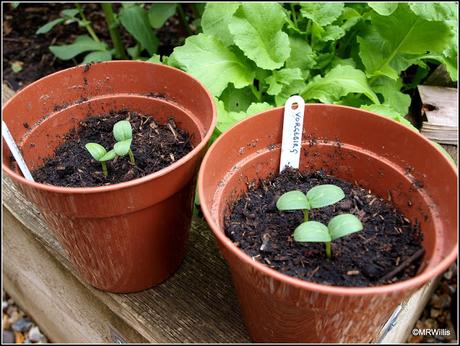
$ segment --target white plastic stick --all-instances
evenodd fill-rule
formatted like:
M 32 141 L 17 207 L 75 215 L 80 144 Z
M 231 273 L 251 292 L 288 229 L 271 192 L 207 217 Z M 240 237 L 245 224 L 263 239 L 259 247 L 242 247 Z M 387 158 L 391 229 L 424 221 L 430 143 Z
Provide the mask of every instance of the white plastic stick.
M 16 144 L 5 122 L 2 119 L 2 135 L 4 138 L 20 169 L 25 178 L 29 180 L 34 181 L 34 180 Z
M 280 166 L 279 170 L 280 174 L 287 166 L 298 169 L 300 160 L 302 136 L 304 114 L 305 102 L 301 96 L 296 95 L 291 97 L 285 102 L 282 139 L 281 151 Z

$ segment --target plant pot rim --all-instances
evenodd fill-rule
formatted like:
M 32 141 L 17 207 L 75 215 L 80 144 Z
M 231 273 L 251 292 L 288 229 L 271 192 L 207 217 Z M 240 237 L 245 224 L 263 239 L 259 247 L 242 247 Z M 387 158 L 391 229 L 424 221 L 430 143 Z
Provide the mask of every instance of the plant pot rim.
M 201 82 L 193 76 L 178 69 L 167 65 L 156 63 L 142 61 L 124 60 L 117 60 L 113 61 L 107 61 L 91 63 L 91 65 L 122 64 L 152 64 L 160 66 L 167 70 L 172 70 L 187 77 L 192 79 L 201 86 L 211 101 L 212 113 L 212 120 L 208 131 L 199 144 L 183 157 L 165 168 L 142 177 L 125 182 L 118 183 L 105 186 L 87 187 L 65 187 L 41 183 L 28 180 L 11 169 L 2 160 L 2 168 L 6 173 L 21 184 L 24 184 L 42 191 L 67 194 L 81 194 L 100 193 L 127 188 L 140 185 L 146 182 L 163 176 L 178 168 L 200 152 L 207 144 L 212 135 L 217 122 L 217 117 L 216 108 L 213 96 Z M 55 72 L 35 81 L 24 88 L 14 95 L 19 95 L 26 90 L 33 87 L 37 84 L 65 73 L 69 71 L 84 68 L 87 64 L 83 64 Z M 11 102 L 13 98 L 11 98 L 3 105 L 3 109 Z
M 443 272 L 454 261 L 457 256 L 457 246 L 436 266 L 409 279 L 391 284 L 368 287 L 357 287 L 335 286 L 315 283 L 299 279 L 282 273 L 254 260 L 230 240 L 216 222 L 210 212 L 211 208 L 206 203 L 203 186 L 204 178 L 204 170 L 215 147 L 236 128 L 242 127 L 257 117 L 263 117 L 264 113 L 275 111 L 282 111 L 284 107 L 281 106 L 255 114 L 234 125 L 220 136 L 217 139 L 209 148 L 202 162 L 198 177 L 198 188 L 202 212 L 214 235 L 217 239 L 228 251 L 237 256 L 239 260 L 268 276 L 276 280 L 300 289 L 319 292 L 319 293 L 340 296 L 357 296 L 392 293 L 420 287 Z M 304 106 L 342 108 L 356 110 L 366 113 L 370 116 L 382 118 L 385 121 L 393 122 L 404 128 L 408 135 L 415 135 L 420 137 L 427 142 L 438 151 L 444 161 L 445 159 L 458 176 L 457 168 L 452 161 L 447 158 L 442 152 L 425 137 L 392 119 L 369 111 L 348 106 L 329 104 L 318 104 L 307 104 Z

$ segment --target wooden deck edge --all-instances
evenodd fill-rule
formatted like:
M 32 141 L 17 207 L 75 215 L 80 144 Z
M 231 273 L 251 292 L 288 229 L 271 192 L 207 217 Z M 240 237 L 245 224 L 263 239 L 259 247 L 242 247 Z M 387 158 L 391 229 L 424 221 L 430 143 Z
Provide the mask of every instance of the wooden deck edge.
M 4 289 L 38 324 L 51 341 L 66 343 L 78 342 L 87 343 L 95 343 L 138 342 L 148 342 L 153 340 L 148 340 L 136 331 L 125 321 L 115 314 L 99 299 L 57 259 L 49 253 L 43 245 L 36 241 L 28 229 L 17 220 L 7 209 L 3 206 L 3 240 L 4 262 L 3 267 Z

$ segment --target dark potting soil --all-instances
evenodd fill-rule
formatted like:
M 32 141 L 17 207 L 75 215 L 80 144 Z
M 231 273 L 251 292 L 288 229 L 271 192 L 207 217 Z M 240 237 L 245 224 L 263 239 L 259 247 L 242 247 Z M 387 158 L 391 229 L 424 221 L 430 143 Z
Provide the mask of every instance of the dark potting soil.
M 129 111 L 120 112 L 113 112 L 99 117 L 93 116 L 86 119 L 80 123 L 80 127 L 68 133 L 63 144 L 56 149 L 54 157 L 45 160 L 43 166 L 33 171 L 32 175 L 38 182 L 67 187 L 90 187 L 113 184 L 132 180 L 163 169 L 181 158 L 192 150 L 192 146 L 189 134 L 176 126 L 175 121 L 171 117 L 166 124 L 158 124 L 153 117 Z M 112 131 L 115 123 L 122 120 L 129 120 L 133 130 L 133 140 L 131 146 L 135 159 L 135 165 L 130 164 L 128 156 L 119 157 L 107 162 L 108 176 L 104 177 L 102 170 L 101 163 L 94 160 L 84 146 L 91 141 L 100 144 L 108 150 L 112 149 L 115 142 Z
M 255 260 L 265 264 L 279 272 L 305 280 L 328 285 L 347 286 L 372 286 L 404 280 L 414 276 L 419 268 L 423 259 L 422 234 L 417 223 L 413 225 L 387 201 L 359 187 L 347 182 L 325 174 L 321 171 L 301 173 L 297 170 L 287 169 L 281 174 L 250 185 L 248 191 L 230 206 L 224 221 L 226 235 L 239 247 Z M 332 242 L 332 259 L 327 259 L 324 243 L 298 243 L 293 240 L 292 233 L 303 221 L 303 211 L 281 212 L 276 207 L 276 201 L 283 193 L 293 190 L 307 191 L 311 188 L 321 184 L 334 184 L 342 188 L 346 197 L 335 205 L 309 211 L 309 219 L 327 224 L 330 219 L 338 214 L 351 213 L 358 217 L 364 226 L 362 231 L 340 238 Z

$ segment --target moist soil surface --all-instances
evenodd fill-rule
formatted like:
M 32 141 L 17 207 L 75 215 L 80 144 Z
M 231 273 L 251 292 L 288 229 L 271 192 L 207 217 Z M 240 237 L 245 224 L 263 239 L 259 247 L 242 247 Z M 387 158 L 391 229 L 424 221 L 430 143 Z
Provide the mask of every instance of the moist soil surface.
M 387 201 L 359 187 L 347 182 L 325 174 L 321 171 L 301 173 L 297 170 L 287 169 L 279 175 L 250 185 L 248 191 L 230 206 L 224 221 L 226 235 L 239 247 L 252 258 L 280 272 L 300 279 L 323 284 L 341 286 L 374 286 L 404 280 L 414 276 L 420 267 L 423 258 L 422 235 L 417 222 L 414 226 Z M 332 259 L 327 259 L 324 243 L 298 243 L 293 240 L 292 233 L 303 221 L 303 211 L 281 212 L 276 207 L 276 201 L 283 193 L 293 190 L 307 191 L 311 188 L 323 184 L 334 184 L 342 188 L 346 197 L 332 206 L 309 210 L 309 219 L 327 224 L 330 219 L 338 214 L 351 213 L 360 219 L 364 227 L 362 231 L 340 238 L 332 242 Z
M 45 34 L 36 34 L 37 30 L 45 24 L 60 17 L 61 10 L 75 8 L 73 3 L 22 3 L 15 9 L 9 4 L 5 4 L 3 15 L 3 80 L 15 91 L 32 82 L 51 73 L 80 64 L 85 54 L 81 54 L 71 60 L 59 60 L 49 51 L 49 46 L 56 45 L 70 44 L 80 35 L 88 35 L 86 29 L 78 26 L 76 22 L 56 26 L 49 32 Z M 156 53 L 162 55 L 170 55 L 175 47 L 182 45 L 188 33 L 187 28 L 193 33 L 198 29 L 192 24 L 196 17 L 195 9 L 192 4 L 182 4 L 185 15 L 185 23 L 177 13 L 169 18 L 161 28 L 154 31 L 159 40 L 159 45 Z M 87 18 L 91 23 L 98 37 L 112 48 L 112 44 L 103 13 L 100 4 L 82 3 L 82 7 Z M 119 28 L 124 48 L 135 46 L 135 40 L 120 26 Z M 114 10 L 117 14 L 121 4 L 113 4 Z M 15 72 L 12 66 L 19 66 L 21 70 Z M 150 5 L 146 5 L 147 11 Z
M 68 133 L 63 143 L 55 151 L 54 157 L 45 160 L 43 166 L 33 171 L 32 174 L 36 181 L 58 186 L 73 187 L 92 187 L 113 184 L 132 180 L 163 169 L 181 158 L 193 149 L 189 134 L 177 127 L 172 117 L 166 124 L 158 124 L 152 116 L 126 111 L 120 111 L 98 116 L 92 116 L 81 122 L 80 127 Z M 128 155 L 107 161 L 108 177 L 103 176 L 101 163 L 94 160 L 84 146 L 91 142 L 98 143 L 109 151 L 116 142 L 113 136 L 113 125 L 120 120 L 128 120 L 132 126 L 133 132 L 131 148 L 135 158 L 135 165 L 130 164 Z

